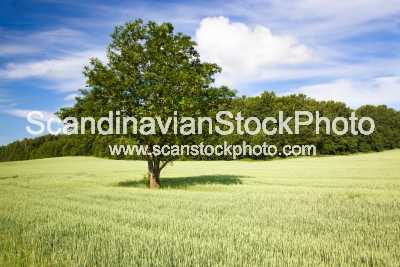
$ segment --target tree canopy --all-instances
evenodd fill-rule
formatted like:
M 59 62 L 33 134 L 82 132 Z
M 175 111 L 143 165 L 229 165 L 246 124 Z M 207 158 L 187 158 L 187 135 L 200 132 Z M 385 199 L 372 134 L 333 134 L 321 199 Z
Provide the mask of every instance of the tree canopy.
M 124 117 L 134 117 L 139 121 L 145 117 L 159 118 L 165 123 L 168 117 L 176 116 L 179 122 L 183 117 L 199 117 L 203 116 L 212 117 L 218 108 L 228 103 L 237 93 L 225 86 L 217 87 L 210 86 L 214 81 L 213 76 L 222 70 L 219 66 L 213 63 L 201 62 L 199 53 L 195 49 L 196 42 L 190 37 L 179 32 L 175 34 L 172 23 L 158 24 L 152 20 L 145 24 L 139 19 L 117 27 L 111 35 L 113 41 L 107 48 L 107 56 L 108 60 L 106 64 L 96 58 L 91 58 L 89 66 L 85 66 L 83 73 L 87 80 L 88 89 L 80 90 L 82 96 L 78 98 L 76 104 L 70 108 L 62 108 L 58 114 L 60 118 L 73 117 L 77 118 L 90 116 L 96 119 L 109 115 L 109 111 L 119 112 Z M 160 186 L 160 172 L 167 164 L 173 160 L 173 156 L 154 156 L 152 146 L 157 145 L 168 145 L 191 144 L 200 142 L 202 136 L 192 135 L 182 135 L 169 131 L 163 134 L 158 126 L 154 134 L 149 135 L 133 134 L 133 129 L 129 129 L 127 137 L 139 144 L 148 146 L 147 156 L 151 187 L 156 188 Z

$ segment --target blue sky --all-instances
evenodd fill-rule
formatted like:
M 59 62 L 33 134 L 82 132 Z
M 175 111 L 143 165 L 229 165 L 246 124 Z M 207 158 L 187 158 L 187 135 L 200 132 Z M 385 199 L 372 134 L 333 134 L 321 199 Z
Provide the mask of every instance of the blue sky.
M 224 69 L 216 78 L 216 85 L 225 84 L 238 90 L 240 95 L 255 96 L 265 90 L 274 91 L 279 95 L 302 93 L 319 100 L 333 100 L 346 102 L 353 109 L 365 104 L 384 105 L 400 110 L 400 5 L 397 0 L 374 1 L 361 0 L 345 1 L 341 0 L 235 1 L 108 1 L 18 0 L 0 0 L 0 124 L 0 146 L 30 136 L 25 129 L 28 124 L 26 114 L 32 110 L 42 111 L 47 119 L 60 108 L 73 105 L 77 89 L 85 87 L 85 80 L 82 74 L 83 66 L 88 64 L 90 58 L 94 56 L 106 61 L 105 49 L 111 40 L 109 36 L 115 26 L 140 17 L 145 21 L 151 20 L 172 22 L 176 30 L 192 36 L 197 41 L 202 60 L 217 63 Z

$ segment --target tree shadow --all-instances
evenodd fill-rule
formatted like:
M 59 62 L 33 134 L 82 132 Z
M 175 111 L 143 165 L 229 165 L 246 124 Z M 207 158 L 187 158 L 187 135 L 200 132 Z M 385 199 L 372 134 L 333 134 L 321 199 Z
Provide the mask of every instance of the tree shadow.
M 172 177 L 161 178 L 161 184 L 162 188 L 185 189 L 192 186 L 199 185 L 210 185 L 214 184 L 227 185 L 236 185 L 244 183 L 240 178 L 245 178 L 245 176 L 233 175 L 200 175 L 202 176 L 178 177 L 180 178 Z M 143 180 L 126 180 L 128 181 L 119 182 L 118 185 L 120 187 L 147 187 Z

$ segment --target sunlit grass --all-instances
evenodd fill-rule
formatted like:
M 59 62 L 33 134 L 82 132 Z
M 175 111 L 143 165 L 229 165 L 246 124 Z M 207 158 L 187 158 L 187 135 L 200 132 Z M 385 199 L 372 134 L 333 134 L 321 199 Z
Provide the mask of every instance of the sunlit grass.
M 400 150 L 386 152 L 360 155 L 249 162 L 176 162 L 161 173 L 164 190 L 155 191 L 144 188 L 142 178 L 146 170 L 146 162 L 116 161 L 82 157 L 74 157 L 0 163 L 0 266 L 7 266 L 299 266 L 400 266 Z

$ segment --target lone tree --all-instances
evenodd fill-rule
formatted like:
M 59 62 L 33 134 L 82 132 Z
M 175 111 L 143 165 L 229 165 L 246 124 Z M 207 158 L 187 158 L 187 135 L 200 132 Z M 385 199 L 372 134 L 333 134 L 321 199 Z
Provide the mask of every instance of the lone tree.
M 213 76 L 222 70 L 217 64 L 201 62 L 199 53 L 195 49 L 196 42 L 189 36 L 179 33 L 174 34 L 172 23 L 164 23 L 160 25 L 153 21 L 144 24 L 141 18 L 116 27 L 111 35 L 113 41 L 107 48 L 108 63 L 105 64 L 96 58 L 90 58 L 90 66 L 85 66 L 83 73 L 87 80 L 86 85 L 87 89 L 79 89 L 82 96 L 76 98 L 77 101 L 73 107 L 63 108 L 56 114 L 62 119 L 69 117 L 92 117 L 96 119 L 107 116 L 109 111 L 120 112 L 121 116 L 128 117 L 135 117 L 138 122 L 145 117 L 160 118 L 165 125 L 168 117 L 176 117 L 179 123 L 183 117 L 214 117 L 219 108 L 228 104 L 237 92 L 224 86 L 218 88 L 209 86 L 214 82 Z M 174 160 L 176 156 L 154 155 L 153 150 L 153 145 L 187 145 L 200 143 L 204 137 L 200 134 L 182 135 L 173 131 L 171 126 L 164 135 L 156 122 L 155 134 L 141 135 L 129 126 L 128 137 L 140 145 L 147 146 L 146 156 L 150 175 L 150 188 L 157 188 L 161 187 L 160 178 L 160 172 L 166 165 Z

